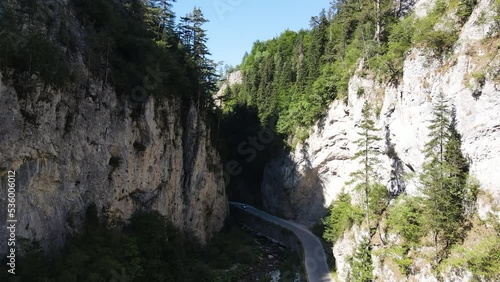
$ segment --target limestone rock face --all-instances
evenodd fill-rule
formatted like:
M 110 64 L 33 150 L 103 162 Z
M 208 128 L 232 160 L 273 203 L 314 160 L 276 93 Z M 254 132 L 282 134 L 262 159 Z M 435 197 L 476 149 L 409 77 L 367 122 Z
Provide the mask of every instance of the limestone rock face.
M 82 225 L 87 207 L 94 202 L 100 214 L 127 220 L 136 209 L 151 209 L 159 211 L 189 236 L 196 237 L 203 242 L 222 227 L 228 211 L 220 156 L 209 140 L 210 133 L 201 115 L 192 104 L 173 98 L 158 100 L 149 97 L 140 107 L 140 113 L 133 112 L 129 104 L 110 90 L 100 91 L 101 87 L 92 87 L 90 96 L 84 91 L 59 91 L 39 88 L 37 92 L 21 98 L 11 86 L 0 82 L 0 149 L 0 196 L 0 237 L 6 238 L 7 188 L 6 176 L 8 170 L 16 170 L 17 236 L 40 241 L 46 250 L 61 247 L 69 236 L 77 232 Z M 2 253 L 6 251 L 6 242 L 2 241 L 0 245 Z
M 500 205 L 500 175 L 497 170 L 500 163 L 500 88 L 499 80 L 500 60 L 498 49 L 483 39 L 492 28 L 491 20 L 481 24 L 478 19 L 481 14 L 487 18 L 492 19 L 491 0 L 481 0 L 461 31 L 451 57 L 437 60 L 428 50 L 414 49 L 405 57 L 403 78 L 398 86 L 382 85 L 371 77 L 362 77 L 359 71 L 350 79 L 348 102 L 336 101 L 331 104 L 325 117 L 314 126 L 308 139 L 297 145 L 293 152 L 273 161 L 267 166 L 262 187 L 265 206 L 269 211 L 289 217 L 310 225 L 319 221 L 323 212 L 342 190 L 349 192 L 353 190 L 352 185 L 345 185 L 351 179 L 350 174 L 360 168 L 358 162 L 351 159 L 357 150 L 354 141 L 359 138 L 358 131 L 363 103 L 367 98 L 374 106 L 377 113 L 376 124 L 380 130 L 379 135 L 382 140 L 374 147 L 381 152 L 378 172 L 382 182 L 394 193 L 406 192 L 411 195 L 420 194 L 418 176 L 421 171 L 424 158 L 422 151 L 427 140 L 429 120 L 432 116 L 433 101 L 441 91 L 456 111 L 457 126 L 462 138 L 462 151 L 471 162 L 471 174 L 480 182 L 481 190 L 492 196 L 490 200 L 478 199 L 478 213 L 484 220 L 488 212 L 492 212 L 492 205 Z M 347 281 L 349 269 L 345 262 L 347 256 L 352 255 L 353 246 L 360 236 L 360 230 L 354 228 L 336 243 L 333 251 L 337 261 L 337 270 L 341 281 Z M 384 281 L 402 281 L 383 264 L 376 265 L 375 273 Z M 412 281 L 438 281 L 429 268 L 422 267 Z M 434 1 L 416 1 L 417 16 L 423 16 Z M 449 281 L 468 281 L 471 274 L 465 271 L 458 280 L 453 280 L 456 275 L 443 278 Z M 314 185 L 300 185 L 304 179 L 315 179 Z
M 264 197 L 267 209 L 285 212 L 294 209 L 296 219 L 318 219 L 317 215 L 310 218 L 309 206 L 287 206 L 285 202 L 290 200 L 274 196 L 281 193 L 297 195 L 316 193 L 324 194 L 316 204 L 328 206 L 342 189 L 350 190 L 350 185 L 345 185 L 351 178 L 349 174 L 360 168 L 358 162 L 351 160 L 358 147 L 353 142 L 359 138 L 358 132 L 363 103 L 367 98 L 373 105 L 377 114 L 376 120 L 381 140 L 375 147 L 381 152 L 379 172 L 382 183 L 386 184 L 394 193 L 405 191 L 411 195 L 419 194 L 418 178 L 402 179 L 402 173 L 419 173 L 424 160 L 422 151 L 427 140 L 429 120 L 432 116 L 433 101 L 438 94 L 442 92 L 456 111 L 459 132 L 462 136 L 462 149 L 465 156 L 470 159 L 472 175 L 478 179 L 481 184 L 481 189 L 493 195 L 496 203 L 500 205 L 500 174 L 495 172 L 500 160 L 500 106 L 498 76 L 500 61 L 496 47 L 484 45 L 480 42 L 491 28 L 491 22 L 480 25 L 475 21 L 482 11 L 490 13 L 488 9 L 489 1 L 485 0 L 479 3 L 461 32 L 452 57 L 445 61 L 435 58 L 426 50 L 413 49 L 406 57 L 403 77 L 399 86 L 381 85 L 371 78 L 355 75 L 350 79 L 348 102 L 335 101 L 330 105 L 326 116 L 315 125 L 309 137 L 304 142 L 297 145 L 294 151 L 270 163 L 265 173 L 265 179 L 263 183 Z M 318 181 L 315 185 L 300 186 L 301 180 L 310 176 L 311 172 Z M 474 77 L 477 72 L 485 73 L 480 84 Z M 478 30 L 484 31 L 482 36 L 477 36 Z M 416 2 L 421 6 L 430 1 Z M 306 192 L 300 192 L 298 188 L 310 190 Z
M 231 87 L 238 84 L 241 84 L 243 79 L 243 75 L 242 71 L 238 70 L 228 74 L 226 79 L 218 91 L 214 96 L 215 101 L 217 106 L 221 106 L 223 103 L 222 98 L 223 100 L 224 93 L 228 87 Z

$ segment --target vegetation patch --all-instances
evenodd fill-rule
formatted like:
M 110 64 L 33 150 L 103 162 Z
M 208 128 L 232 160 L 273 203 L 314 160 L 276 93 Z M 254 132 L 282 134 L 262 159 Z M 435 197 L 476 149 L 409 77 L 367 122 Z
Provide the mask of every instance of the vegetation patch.
M 426 232 L 426 222 L 423 216 L 425 208 L 424 204 L 420 198 L 406 197 L 402 196 L 389 210 L 388 223 L 391 232 L 395 233 L 401 236 L 404 241 L 401 245 L 405 245 L 409 247 L 419 246 L 420 239 Z
M 472 272 L 474 279 L 478 281 L 486 280 L 487 281 L 495 281 L 500 279 L 500 225 L 495 217 L 488 224 L 482 223 L 478 220 L 474 221 L 475 229 L 469 233 L 466 240 L 463 245 L 456 246 L 452 248 L 450 257 L 445 260 L 440 264 L 439 268 L 441 272 L 446 272 L 452 270 L 466 269 Z
M 334 243 L 341 237 L 345 230 L 351 228 L 354 223 L 358 223 L 362 220 L 364 215 L 362 210 L 358 207 L 351 204 L 351 197 L 346 193 L 341 193 L 338 197 L 332 204 L 329 209 L 329 214 L 323 219 L 323 223 L 325 226 L 325 230 L 323 234 L 323 237 L 326 241 Z
M 415 46 L 431 50 L 436 57 L 441 58 L 450 52 L 458 38 L 459 29 L 470 15 L 476 4 L 476 0 L 447 1 L 439 0 L 426 17 L 418 18 L 406 9 L 403 2 L 395 8 L 392 1 L 379 1 L 380 10 L 373 9 L 373 3 L 365 1 L 333 1 L 328 14 L 325 10 L 311 19 L 311 29 L 297 32 L 287 31 L 272 40 L 255 42 L 252 51 L 246 55 L 238 69 L 243 72 L 243 83 L 226 94 L 226 111 L 230 111 L 236 104 L 257 108 L 259 116 L 263 124 L 270 124 L 277 132 L 299 143 L 308 137 L 308 131 L 317 120 L 324 116 L 328 104 L 336 99 L 346 100 L 349 80 L 355 72 L 361 59 L 365 62 L 362 72 L 373 74 L 380 82 L 396 85 L 400 82 L 403 72 L 403 63 L 408 51 Z M 457 25 L 453 17 L 463 19 Z M 363 96 L 365 91 L 359 90 L 357 96 Z
M 110 227 L 106 220 L 98 219 L 95 207 L 91 207 L 88 212 L 87 221 L 83 232 L 75 237 L 57 256 L 46 257 L 38 244 L 26 242 L 22 244 L 26 252 L 19 260 L 19 267 L 16 272 L 22 281 L 136 281 L 207 281 L 229 282 L 238 280 L 258 261 L 261 254 L 259 245 L 253 237 L 235 225 L 229 225 L 205 246 L 199 245 L 194 237 L 189 239 L 175 228 L 162 216 L 156 212 L 136 212 L 132 217 L 129 224 L 120 223 L 115 227 Z M 6 264 L 2 263 L 0 277 L 1 281 L 10 281 L 7 277 Z
M 456 248 L 461 248 L 468 237 L 468 232 L 474 228 L 473 218 L 479 187 L 477 180 L 469 175 L 469 164 L 461 151 L 461 138 L 456 129 L 456 122 L 454 110 L 450 108 L 448 102 L 442 94 L 435 98 L 433 116 L 430 121 L 428 141 L 423 152 L 426 158 L 420 178 L 422 197 L 414 197 L 399 195 L 392 203 L 386 187 L 377 183 L 373 168 L 376 163 L 376 153 L 370 151 L 370 145 L 375 140 L 373 132 L 375 128 L 369 114 L 369 106 L 365 105 L 357 143 L 360 148 L 353 159 L 359 158 L 362 169 L 353 173 L 353 180 L 347 184 L 357 182 L 357 192 L 364 196 L 365 203 L 366 221 L 370 227 L 370 237 L 364 239 L 358 246 L 349 264 L 352 266 L 351 278 L 358 281 L 371 281 L 371 249 L 374 245 L 374 235 L 378 234 L 384 251 L 376 250 L 382 261 L 386 259 L 397 265 L 401 274 L 407 276 L 416 273 L 422 261 L 430 263 L 438 275 L 443 273 L 443 267 L 463 265 L 471 269 L 477 277 L 487 278 L 494 277 L 498 252 L 497 241 L 488 240 L 480 245 L 472 247 L 483 250 L 480 255 L 476 252 L 469 252 L 467 258 L 460 257 L 456 258 Z M 355 212 L 351 204 L 349 195 L 342 193 L 330 208 L 330 213 L 323 220 L 325 227 L 323 237 L 334 244 L 354 222 L 354 215 L 358 215 L 360 224 L 363 219 L 363 211 Z M 494 220 L 495 232 L 497 237 L 500 230 L 498 223 Z M 376 233 L 372 232 L 370 221 L 374 222 Z M 493 251 L 484 251 L 491 247 Z
M 2 48 L 0 59 L 0 66 L 4 79 L 11 79 L 19 95 L 24 96 L 34 92 L 35 86 L 43 83 L 45 89 L 49 86 L 73 91 L 84 89 L 87 95 L 97 96 L 109 93 L 105 88 L 113 87 L 121 99 L 129 99 L 136 104 L 142 104 L 151 96 L 158 98 L 177 96 L 196 103 L 199 109 L 213 109 L 212 93 L 215 91 L 217 79 L 214 63 L 208 59 L 208 51 L 205 44 L 208 39 L 202 27 L 206 20 L 198 8 L 181 19 L 182 25 L 176 26 L 175 16 L 171 9 L 172 1 L 145 1 L 71 0 L 63 4 L 53 1 L 25 0 L 21 1 L 5 0 L 0 5 L 0 44 Z
M 374 270 L 372 259 L 372 247 L 370 243 L 370 239 L 364 238 L 360 243 L 356 249 L 354 255 L 352 259 L 352 281 L 359 282 L 369 282 L 373 281 L 373 268 Z

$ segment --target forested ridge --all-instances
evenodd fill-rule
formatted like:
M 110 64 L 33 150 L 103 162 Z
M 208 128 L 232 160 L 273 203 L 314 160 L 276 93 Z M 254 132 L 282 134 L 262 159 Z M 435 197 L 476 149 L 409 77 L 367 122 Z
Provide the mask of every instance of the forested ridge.
M 411 47 L 416 46 L 429 50 L 435 57 L 440 58 L 449 53 L 458 37 L 458 31 L 467 20 L 478 2 L 474 0 L 437 1 L 427 16 L 418 19 L 411 10 L 414 1 L 379 0 L 375 1 L 359 0 L 340 0 L 332 2 L 330 8 L 311 18 L 310 29 L 296 32 L 288 30 L 276 38 L 266 41 L 256 41 L 250 53 L 245 55 L 242 64 L 237 68 L 243 72 L 243 83 L 226 90 L 225 97 L 228 112 L 234 105 L 246 105 L 258 108 L 260 120 L 265 124 L 276 119 L 276 131 L 302 140 L 307 137 L 309 128 L 326 112 L 327 106 L 334 99 L 347 100 L 348 81 L 362 61 L 361 76 L 372 75 L 378 80 L 389 85 L 397 85 L 401 79 L 405 55 Z M 446 15 L 453 17 L 454 21 L 442 23 L 437 29 L 437 24 Z M 500 2 L 495 0 L 494 8 L 499 12 Z M 496 17 L 496 30 L 499 21 Z M 359 95 L 363 94 L 361 89 Z
M 203 25 L 206 21 L 200 9 L 196 8 L 189 14 L 177 20 L 172 8 L 173 0 L 147 1 L 70 0 L 68 6 L 63 7 L 55 0 L 43 4 L 35 0 L 7 0 L 0 3 L 1 18 L 0 23 L 1 30 L 0 41 L 2 52 L 0 63 L 5 79 L 12 79 L 20 95 L 33 92 L 38 83 L 42 83 L 45 91 L 52 87 L 70 90 L 84 89 L 90 96 L 91 83 L 98 84 L 101 89 L 97 95 L 105 95 L 104 88 L 113 87 L 120 96 L 140 104 L 152 95 L 159 97 L 181 97 L 195 101 L 200 108 L 209 109 L 212 105 L 211 93 L 215 90 L 217 79 L 214 62 L 209 59 L 210 54 L 206 46 L 207 39 Z

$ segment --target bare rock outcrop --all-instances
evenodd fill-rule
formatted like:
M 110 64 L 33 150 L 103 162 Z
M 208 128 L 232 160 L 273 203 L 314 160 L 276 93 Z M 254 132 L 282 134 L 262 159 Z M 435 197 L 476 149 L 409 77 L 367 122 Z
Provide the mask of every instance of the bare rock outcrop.
M 112 219 L 119 218 L 126 220 L 136 209 L 154 209 L 164 215 L 186 234 L 205 242 L 213 234 L 222 228 L 228 209 L 220 157 L 210 140 L 210 131 L 205 124 L 203 117 L 192 103 L 176 98 L 167 98 L 160 100 L 149 98 L 140 106 L 139 113 L 132 111 L 126 99 L 120 98 L 111 89 L 100 92 L 101 87 L 92 86 L 90 96 L 84 90 L 64 91 L 40 88 L 34 93 L 23 98 L 8 84 L 0 83 L 0 133 L 0 185 L 1 189 L 0 208 L 0 237 L 6 238 L 7 196 L 7 186 L 6 175 L 8 170 L 16 170 L 17 236 L 40 241 L 46 250 L 61 247 L 68 238 L 77 232 L 82 225 L 87 207 L 95 203 L 100 214 Z M 2 252 L 6 251 L 6 241 L 1 241 L 0 246 Z

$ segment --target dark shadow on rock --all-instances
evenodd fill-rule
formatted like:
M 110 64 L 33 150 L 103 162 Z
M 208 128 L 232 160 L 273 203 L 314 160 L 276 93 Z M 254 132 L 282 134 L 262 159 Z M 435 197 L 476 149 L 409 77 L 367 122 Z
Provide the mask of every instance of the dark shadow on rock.
M 399 157 L 396 152 L 394 145 L 391 140 L 391 134 L 390 127 L 386 126 L 385 142 L 387 150 L 386 154 L 392 160 L 391 178 L 387 186 L 390 193 L 393 197 L 395 197 L 405 192 L 406 188 L 405 177 L 406 174 L 405 169 L 405 165 Z
M 260 188 L 263 178 L 264 169 L 267 163 L 275 157 L 286 147 L 283 136 L 277 134 L 274 128 L 275 124 L 262 125 L 259 118 L 257 109 L 253 107 L 241 106 L 236 106 L 233 111 L 222 118 L 220 123 L 221 133 L 217 143 L 219 149 L 223 160 L 227 193 L 231 201 L 243 202 L 248 203 L 257 207 L 262 207 L 261 198 L 261 190 Z
M 224 162 L 224 169 L 226 173 L 227 191 L 230 201 L 247 203 L 260 208 L 268 212 L 283 218 L 295 220 L 307 226 L 311 226 L 320 221 L 326 211 L 325 206 L 324 186 L 317 169 L 312 168 L 307 151 L 307 144 L 304 144 L 300 158 L 302 162 L 300 172 L 295 162 L 291 159 L 289 154 L 290 150 L 286 144 L 284 137 L 276 133 L 274 122 L 265 126 L 261 124 L 256 107 L 236 106 L 233 111 L 225 116 L 221 121 L 221 130 L 223 138 L 218 141 L 219 148 Z M 270 135 L 269 131 L 273 136 L 272 141 L 264 140 L 263 135 Z
M 264 178 L 262 184 L 262 196 L 263 206 L 266 211 L 287 219 L 295 220 L 307 226 L 311 226 L 319 222 L 326 212 L 324 192 L 324 185 L 317 170 L 306 164 L 299 173 L 297 165 L 285 151 L 280 156 L 269 163 L 264 170 Z

